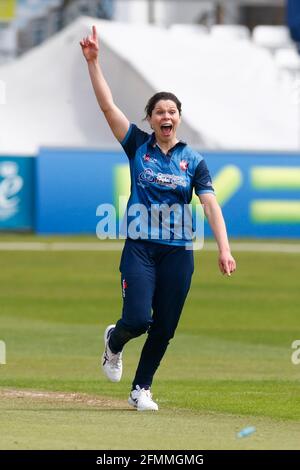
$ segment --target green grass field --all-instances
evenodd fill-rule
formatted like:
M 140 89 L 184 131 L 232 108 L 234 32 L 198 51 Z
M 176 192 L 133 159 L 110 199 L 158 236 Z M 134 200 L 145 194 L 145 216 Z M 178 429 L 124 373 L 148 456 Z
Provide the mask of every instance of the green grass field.
M 103 347 L 102 337 L 105 326 L 118 319 L 122 307 L 118 267 L 120 251 L 85 252 L 81 251 L 1 251 L 0 288 L 0 339 L 6 342 L 8 364 L 0 365 L 0 412 L 1 420 L 0 449 L 300 449 L 300 367 L 291 363 L 292 341 L 300 338 L 299 303 L 300 254 L 235 252 L 239 271 L 229 279 L 218 273 L 216 253 L 204 251 L 195 252 L 195 271 L 191 291 L 176 334 L 156 376 L 152 391 L 160 407 L 159 413 L 140 413 L 130 409 L 126 400 L 145 336 L 127 344 L 124 355 L 124 379 L 118 384 L 109 383 L 102 375 L 99 365 Z M 247 438 L 238 439 L 235 434 L 246 425 L 256 426 L 256 432 Z M 17 237 L 4 236 L 0 241 L 39 240 L 34 237 Z

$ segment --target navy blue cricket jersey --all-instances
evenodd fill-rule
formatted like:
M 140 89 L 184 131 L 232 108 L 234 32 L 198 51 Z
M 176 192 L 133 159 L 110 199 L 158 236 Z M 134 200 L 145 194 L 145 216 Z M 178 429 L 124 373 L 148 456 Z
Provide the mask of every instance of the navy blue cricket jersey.
M 155 242 L 181 246 L 191 242 L 192 237 L 190 228 L 186 229 L 191 219 L 191 212 L 187 210 L 192 198 L 193 188 L 197 195 L 214 192 L 210 175 L 203 157 L 181 140 L 165 155 L 156 142 L 155 134 L 150 135 L 138 128 L 135 124 L 131 124 L 129 129 L 121 144 L 129 159 L 131 180 L 131 192 L 127 207 L 125 222 L 125 235 L 129 238 L 140 238 Z M 124 225 L 122 231 L 124 235 Z

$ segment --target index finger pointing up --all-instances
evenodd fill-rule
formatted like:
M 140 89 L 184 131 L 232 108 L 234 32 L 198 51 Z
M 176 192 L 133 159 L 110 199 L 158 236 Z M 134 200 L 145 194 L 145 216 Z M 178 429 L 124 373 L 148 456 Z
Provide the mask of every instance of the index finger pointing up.
M 93 40 L 96 40 L 97 38 L 97 33 L 96 26 L 93 25 L 92 28 L 92 34 Z

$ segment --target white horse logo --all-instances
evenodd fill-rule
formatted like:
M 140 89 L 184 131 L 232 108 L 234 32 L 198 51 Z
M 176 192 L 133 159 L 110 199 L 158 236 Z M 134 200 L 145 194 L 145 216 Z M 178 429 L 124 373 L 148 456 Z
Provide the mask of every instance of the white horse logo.
M 14 162 L 7 161 L 7 162 L 0 163 L 0 220 L 5 220 L 13 216 L 18 212 L 18 208 L 20 200 L 20 198 L 16 196 L 19 193 L 23 186 L 23 180 L 18 174 L 18 165 Z

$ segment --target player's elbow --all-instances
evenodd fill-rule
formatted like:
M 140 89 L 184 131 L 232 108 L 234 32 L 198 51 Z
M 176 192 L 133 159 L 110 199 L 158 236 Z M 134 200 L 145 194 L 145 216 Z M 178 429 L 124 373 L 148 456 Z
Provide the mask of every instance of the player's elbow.
M 113 109 L 113 104 L 109 103 L 103 103 L 105 104 L 100 104 L 100 108 L 103 113 L 106 117 L 110 115 L 112 113 Z

